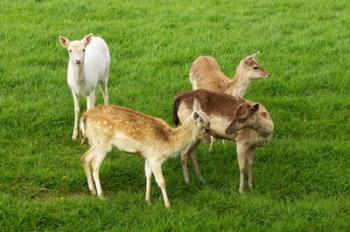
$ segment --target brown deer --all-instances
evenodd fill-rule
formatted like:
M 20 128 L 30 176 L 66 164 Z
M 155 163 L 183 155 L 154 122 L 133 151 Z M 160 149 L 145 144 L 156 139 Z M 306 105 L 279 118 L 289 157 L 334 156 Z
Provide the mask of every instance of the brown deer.
M 201 89 L 206 89 L 214 91 L 229 94 L 235 96 L 245 97 L 244 96 L 252 81 L 262 79 L 266 79 L 271 75 L 266 71 L 257 63 L 256 59 L 257 53 L 255 53 L 241 60 L 237 67 L 235 75 L 233 79 L 229 79 L 221 70 L 217 62 L 213 57 L 207 56 L 201 56 L 196 59 L 193 63 L 190 70 L 189 78 L 192 85 L 192 90 Z
M 102 196 L 102 190 L 99 177 L 99 169 L 108 152 L 114 147 L 129 153 L 135 153 L 145 158 L 146 194 L 146 202 L 150 203 L 151 179 L 153 173 L 156 181 L 162 192 L 165 207 L 171 207 L 167 196 L 165 183 L 161 167 L 162 163 L 188 146 L 192 146 L 198 139 L 205 140 L 209 139 L 209 121 L 207 116 L 201 109 L 200 103 L 196 99 L 192 99 L 191 113 L 183 120 L 183 124 L 176 128 L 172 128 L 163 120 L 140 113 L 129 109 L 116 106 L 99 106 L 91 109 L 85 112 L 80 122 L 80 128 L 83 138 L 87 138 L 91 147 L 81 158 L 87 179 L 89 189 L 93 195 Z
M 248 185 L 252 191 L 254 179 L 253 170 L 256 147 L 260 146 L 266 143 L 271 139 L 274 126 L 271 118 L 264 105 L 245 100 L 237 96 L 233 96 L 222 93 L 218 93 L 202 89 L 197 90 L 184 93 L 177 96 L 174 101 L 173 112 L 173 119 L 176 125 L 183 122 L 192 112 L 192 102 L 194 98 L 198 99 L 204 112 L 208 116 L 210 123 L 210 132 L 212 136 L 223 139 L 234 140 L 237 146 L 237 154 L 240 173 L 240 184 L 239 191 L 241 194 L 244 190 L 244 174 L 247 162 L 248 164 Z M 199 179 L 204 182 L 197 160 L 196 149 L 201 141 L 200 140 L 185 149 L 181 154 L 181 161 L 185 182 L 189 185 L 189 178 L 187 164 L 188 156 L 191 156 L 192 161 L 195 172 Z M 240 125 L 245 125 L 245 127 L 240 127 Z

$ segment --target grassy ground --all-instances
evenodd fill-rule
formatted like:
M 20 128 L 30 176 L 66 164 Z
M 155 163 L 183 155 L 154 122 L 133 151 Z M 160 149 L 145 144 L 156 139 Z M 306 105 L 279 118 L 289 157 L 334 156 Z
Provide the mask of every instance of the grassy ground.
M 123 231 L 155 230 L 160 231 L 178 230 L 215 231 L 231 230 L 250 231 L 350 231 L 350 125 L 349 121 L 350 111 L 350 53 L 349 38 L 350 4 L 345 1 L 208 1 L 204 0 L 188 1 L 88 1 L 2 0 L 0 5 L 0 231 L 33 231 L 37 230 L 88 231 L 100 230 Z M 79 156 L 88 148 L 71 141 L 73 117 L 73 105 L 66 79 L 67 53 L 56 40 L 60 34 L 76 40 L 90 32 L 103 36 L 109 45 L 112 54 L 111 75 L 109 89 L 111 102 L 135 109 L 171 121 L 172 98 L 176 94 L 189 89 L 188 72 L 192 61 L 199 55 L 206 54 L 216 56 L 225 73 L 231 76 L 240 59 L 245 55 L 261 50 L 260 63 L 273 74 L 271 79 L 254 83 L 246 97 L 264 103 L 271 113 L 276 127 L 273 142 L 258 150 L 256 169 L 257 186 L 253 193 L 237 194 L 239 181 L 234 144 L 216 144 L 212 154 L 208 154 L 206 146 L 201 146 L 199 159 L 207 184 L 201 184 L 192 176 L 190 187 L 185 187 L 178 158 L 168 161 L 163 168 L 172 209 L 164 210 L 160 190 L 153 184 L 153 204 L 150 208 L 144 202 L 145 182 L 142 159 L 113 151 L 102 165 L 101 178 L 106 197 L 103 202 L 89 195 Z M 103 101 L 98 93 L 98 103 Z M 85 109 L 85 102 L 80 103 Z

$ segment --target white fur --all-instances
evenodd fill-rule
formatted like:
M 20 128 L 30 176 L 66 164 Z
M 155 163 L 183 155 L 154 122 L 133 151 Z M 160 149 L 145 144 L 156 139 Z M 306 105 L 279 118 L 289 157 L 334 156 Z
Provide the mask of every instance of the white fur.
M 82 67 L 83 72 L 79 72 L 81 68 L 80 65 L 75 64 L 70 58 L 68 64 L 67 81 L 69 86 L 74 93 L 85 97 L 90 95 L 96 88 L 98 82 L 104 81 L 108 78 L 108 74 L 110 62 L 110 57 L 109 50 L 106 43 L 102 38 L 98 37 L 93 37 L 90 43 L 86 47 L 85 61 Z
M 108 47 L 105 41 L 99 37 L 93 37 L 91 33 L 79 41 L 70 41 L 66 38 L 61 36 L 59 39 L 63 47 L 67 48 L 69 54 L 69 58 L 67 74 L 67 82 L 72 92 L 74 103 L 74 110 L 75 116 L 73 133 L 72 138 L 74 141 L 77 137 L 78 133 L 78 125 L 80 109 L 79 104 L 79 97 L 83 96 L 87 98 L 87 109 L 90 109 L 95 106 L 95 92 L 98 82 L 100 85 L 104 100 L 105 105 L 109 105 L 109 100 L 107 87 L 109 75 L 110 55 Z

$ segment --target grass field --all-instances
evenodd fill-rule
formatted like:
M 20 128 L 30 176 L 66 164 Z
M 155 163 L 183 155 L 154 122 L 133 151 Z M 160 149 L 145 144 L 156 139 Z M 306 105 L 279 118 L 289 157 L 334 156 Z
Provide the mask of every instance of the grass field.
M 100 230 L 125 231 L 350 231 L 350 55 L 350 3 L 346 1 L 286 1 L 280 0 L 242 1 L 114 1 L 110 0 L 90 1 L 1 0 L 0 6 L 0 231 L 95 231 Z M 217 58 L 224 72 L 231 76 L 240 59 L 246 55 L 261 50 L 260 64 L 274 75 L 268 80 L 254 83 L 245 97 L 262 102 L 269 110 L 275 122 L 274 138 L 268 145 L 258 150 L 255 172 L 257 184 L 253 193 L 238 194 L 239 178 L 234 143 L 215 144 L 213 154 L 208 154 L 208 145 L 202 145 L 199 151 L 199 161 L 207 182 L 201 185 L 192 172 L 190 188 L 184 185 L 179 159 L 173 159 L 162 165 L 172 209 L 164 209 L 160 191 L 153 181 L 153 205 L 148 207 L 144 201 L 145 183 L 142 159 L 115 151 L 109 154 L 101 169 L 101 179 L 106 199 L 101 201 L 89 195 L 80 157 L 87 147 L 71 141 L 73 122 L 73 101 L 66 81 L 67 53 L 58 43 L 58 35 L 64 35 L 71 39 L 78 39 L 90 32 L 104 37 L 110 47 L 112 58 L 109 88 L 111 103 L 128 107 L 162 118 L 171 123 L 172 100 L 175 95 L 191 88 L 188 78 L 189 66 L 198 55 L 207 54 Z M 103 101 L 98 92 L 98 104 Z M 81 107 L 85 108 L 85 102 L 81 101 Z

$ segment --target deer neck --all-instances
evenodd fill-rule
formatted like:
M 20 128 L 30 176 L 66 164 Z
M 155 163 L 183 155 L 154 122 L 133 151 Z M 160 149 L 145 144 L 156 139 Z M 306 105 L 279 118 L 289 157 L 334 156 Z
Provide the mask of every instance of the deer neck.
M 251 83 L 251 81 L 249 77 L 243 72 L 238 68 L 234 77 L 232 81 L 230 81 L 229 85 L 225 93 L 235 96 L 244 97 Z
M 84 70 L 84 64 L 81 64 L 79 65 L 72 62 L 69 63 L 71 63 L 71 67 L 73 72 L 74 78 L 76 82 L 79 86 L 83 85 L 85 83 Z
M 172 150 L 168 153 L 170 154 L 174 154 L 179 152 L 188 146 L 194 144 L 196 141 L 196 136 L 198 132 L 198 130 L 194 122 L 191 118 L 189 118 L 180 126 L 174 129 L 174 132 L 172 136 L 171 142 L 171 146 L 167 146 Z

